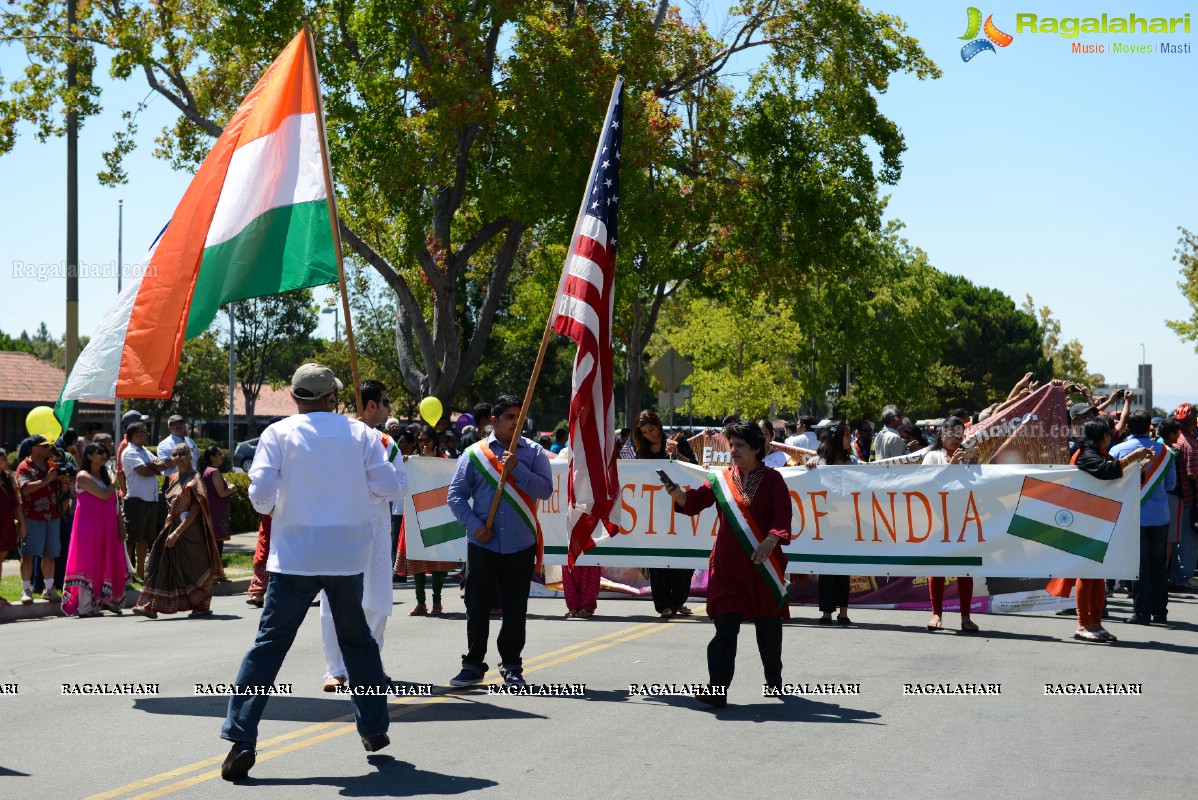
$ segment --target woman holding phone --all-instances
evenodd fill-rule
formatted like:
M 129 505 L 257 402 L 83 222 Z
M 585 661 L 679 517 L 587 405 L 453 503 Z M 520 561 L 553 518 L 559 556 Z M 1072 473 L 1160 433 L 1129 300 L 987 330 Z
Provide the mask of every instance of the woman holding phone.
M 632 432 L 633 443 L 637 459 L 675 459 L 688 463 L 696 463 L 695 454 L 686 439 L 678 433 L 671 437 L 666 437 L 660 418 L 652 410 L 644 410 L 639 414 Z M 650 568 L 648 572 L 652 596 L 655 608 L 661 618 L 669 618 L 675 615 L 690 616 L 693 612 L 685 604 L 689 596 L 694 569 Z
M 737 421 L 725 426 L 723 433 L 729 443 L 732 466 L 708 475 L 706 484 L 686 491 L 673 482 L 666 487 L 678 511 L 691 517 L 716 504 L 719 520 L 717 536 L 710 557 L 707 600 L 707 610 L 716 632 L 707 649 L 710 685 L 725 689 L 722 694 L 696 695 L 700 701 L 719 708 L 727 704 L 726 689 L 733 679 L 739 630 L 742 622 L 753 620 L 766 683 L 773 691 L 781 688 L 782 620 L 789 618 L 784 577 L 786 561 L 779 545 L 790 540 L 792 504 L 785 482 L 777 471 L 764 465 L 766 443 L 760 428 L 751 422 Z

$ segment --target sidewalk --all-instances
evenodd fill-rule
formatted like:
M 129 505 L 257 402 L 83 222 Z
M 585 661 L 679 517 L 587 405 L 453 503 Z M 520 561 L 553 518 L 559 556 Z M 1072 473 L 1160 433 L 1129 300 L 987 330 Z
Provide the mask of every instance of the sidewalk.
M 32 605 L 22 605 L 14 601 L 7 607 L 0 610 L 0 624 L 22 620 L 57 617 L 62 616 L 59 604 L 47 602 L 37 598 Z M 257 541 L 257 531 L 233 534 L 225 544 L 225 553 L 254 553 Z M 231 583 L 213 585 L 213 596 L 220 597 L 242 594 L 248 590 L 252 575 L 230 577 Z M 140 587 L 129 587 L 126 592 L 125 609 L 133 608 L 140 594 Z

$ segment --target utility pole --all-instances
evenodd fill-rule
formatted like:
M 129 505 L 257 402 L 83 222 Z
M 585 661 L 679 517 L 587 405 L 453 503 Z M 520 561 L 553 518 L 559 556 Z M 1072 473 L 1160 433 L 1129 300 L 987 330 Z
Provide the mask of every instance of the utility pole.
M 77 85 L 77 64 L 75 32 L 77 0 L 67 0 L 67 29 L 70 42 L 67 66 L 67 90 L 69 107 L 66 122 L 67 160 L 67 184 L 66 325 L 65 372 L 69 375 L 78 356 L 78 124 L 78 114 L 74 107 L 74 91 Z

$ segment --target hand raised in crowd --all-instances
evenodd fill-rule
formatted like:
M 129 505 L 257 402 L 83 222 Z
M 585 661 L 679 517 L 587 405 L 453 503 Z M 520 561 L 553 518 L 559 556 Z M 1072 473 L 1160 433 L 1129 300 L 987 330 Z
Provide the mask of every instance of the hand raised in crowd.
M 976 462 L 976 452 L 961 446 L 952 455 L 949 459 L 949 464 L 970 464 Z
M 667 485 L 666 487 L 667 492 L 675 502 L 676 507 L 681 508 L 685 504 L 686 498 L 686 490 L 676 484 Z

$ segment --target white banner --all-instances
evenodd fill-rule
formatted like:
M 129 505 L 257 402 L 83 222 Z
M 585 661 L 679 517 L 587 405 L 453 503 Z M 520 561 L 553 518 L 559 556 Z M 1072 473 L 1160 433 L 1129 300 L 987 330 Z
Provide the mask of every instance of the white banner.
M 978 466 L 932 466 L 781 468 L 792 498 L 792 532 L 798 536 L 786 549 L 790 573 L 909 576 L 1044 577 L 1135 579 L 1139 563 L 1139 481 L 1137 469 L 1115 481 L 1100 481 L 1070 466 L 986 465 Z M 675 511 L 655 472 L 662 468 L 684 488 L 703 486 L 707 470 L 674 461 L 620 461 L 622 531 L 578 559 L 581 565 L 705 568 L 718 525 L 714 506 L 691 518 Z M 453 460 L 412 457 L 407 461 L 410 497 L 405 507 L 407 554 L 410 559 L 465 561 L 466 533 L 447 506 L 448 486 L 455 467 Z M 566 564 L 566 462 L 551 462 L 555 492 L 537 507 L 544 535 L 546 564 Z

